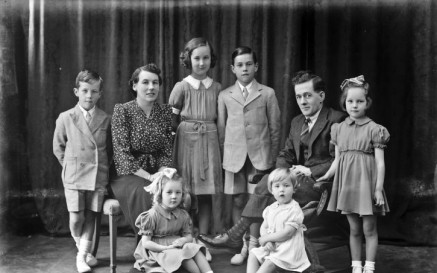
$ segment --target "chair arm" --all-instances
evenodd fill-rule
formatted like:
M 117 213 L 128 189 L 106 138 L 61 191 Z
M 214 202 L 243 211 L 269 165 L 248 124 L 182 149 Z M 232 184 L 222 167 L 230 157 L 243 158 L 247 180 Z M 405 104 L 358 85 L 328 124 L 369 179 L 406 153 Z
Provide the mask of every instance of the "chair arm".
M 314 190 L 320 193 L 323 193 L 326 189 L 329 193 L 331 190 L 332 186 L 332 182 L 330 181 L 319 181 L 314 183 L 313 188 Z

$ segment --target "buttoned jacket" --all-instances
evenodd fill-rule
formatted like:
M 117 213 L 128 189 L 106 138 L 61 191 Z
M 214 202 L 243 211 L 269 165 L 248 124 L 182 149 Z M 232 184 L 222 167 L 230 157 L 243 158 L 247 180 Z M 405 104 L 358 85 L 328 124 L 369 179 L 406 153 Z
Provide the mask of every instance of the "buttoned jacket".
M 53 145 L 53 151 L 59 162 L 62 166 L 62 180 L 65 188 L 81 190 L 94 190 L 98 187 L 103 187 L 107 185 L 108 181 L 108 171 L 109 167 L 107 147 L 110 142 L 110 116 L 100 109 L 96 107 L 95 111 L 89 125 L 88 125 L 80 108 L 77 104 L 75 107 L 60 114 L 56 122 L 56 128 L 54 132 Z
M 301 157 L 300 143 L 302 128 L 305 121 L 305 116 L 301 114 L 296 117 L 292 120 L 289 135 L 286 141 L 285 146 L 280 152 L 276 163 L 276 167 L 282 167 L 289 168 L 293 165 L 303 165 L 311 169 L 312 175 L 315 179 L 325 174 L 330 167 L 335 157 L 335 146 L 330 142 L 331 138 L 330 134 L 332 124 L 341 122 L 345 119 L 346 114 L 327 107 L 323 106 L 315 123 L 312 129 L 308 145 L 308 152 L 307 159 L 302 162 L 298 162 Z
M 242 168 L 248 156 L 255 169 L 266 170 L 272 168 L 277 155 L 278 155 L 280 136 L 280 112 L 274 90 L 253 80 L 251 91 L 245 101 L 241 90 L 237 82 L 235 84 L 220 92 L 218 100 L 218 117 L 217 124 L 220 144 L 223 157 L 223 169 L 236 173 Z

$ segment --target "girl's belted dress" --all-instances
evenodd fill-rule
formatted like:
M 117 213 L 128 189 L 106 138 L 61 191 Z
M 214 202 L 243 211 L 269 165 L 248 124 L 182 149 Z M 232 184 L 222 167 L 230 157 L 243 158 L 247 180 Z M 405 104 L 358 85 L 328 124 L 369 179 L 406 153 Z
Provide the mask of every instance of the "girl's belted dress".
M 341 123 L 332 125 L 331 130 L 331 142 L 337 146 L 340 152 L 339 163 L 334 178 L 330 201 L 327 209 L 331 211 L 341 211 L 343 214 L 354 213 L 361 215 L 370 215 L 377 214 L 384 215 L 389 209 L 386 197 L 383 190 L 384 205 L 380 206 L 374 205 L 374 195 L 377 179 L 377 171 L 374 153 L 375 148 L 385 148 L 390 136 L 386 128 L 373 122 L 369 117 L 362 120 L 354 121 L 348 117 Z
M 200 195 L 222 193 L 223 189 L 221 160 L 217 129 L 216 123 L 217 117 L 217 101 L 219 93 L 221 90 L 221 85 L 208 77 L 202 81 L 198 80 L 191 76 L 188 76 L 182 81 L 176 84 L 171 93 L 169 100 L 169 104 L 173 106 L 173 111 L 180 111 L 181 121 L 176 133 L 175 143 L 173 155 L 178 171 L 187 182 L 193 194 Z
M 167 246 L 172 244 L 175 240 L 191 233 L 192 229 L 192 223 L 189 214 L 184 210 L 179 208 L 169 211 L 165 209 L 160 205 L 154 205 L 151 209 L 140 214 L 136 221 L 136 225 L 139 229 L 139 235 L 151 236 L 152 240 L 158 244 Z M 194 243 L 185 243 L 182 248 L 174 248 L 158 252 L 147 250 L 142 246 L 142 242 L 140 241 L 135 251 L 134 256 L 136 260 L 134 267 L 138 270 L 148 272 L 173 272 L 180 268 L 183 260 L 190 259 L 194 257 L 201 249 L 205 255 L 205 247 Z

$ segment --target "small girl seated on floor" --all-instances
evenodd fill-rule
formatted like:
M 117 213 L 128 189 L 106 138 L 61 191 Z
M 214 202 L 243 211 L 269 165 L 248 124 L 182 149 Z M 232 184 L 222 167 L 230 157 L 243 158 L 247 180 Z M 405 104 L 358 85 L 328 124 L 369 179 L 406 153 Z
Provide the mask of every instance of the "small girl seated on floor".
M 284 168 L 277 168 L 268 176 L 268 189 L 273 195 L 276 201 L 263 211 L 263 222 L 260 229 L 260 236 L 259 241 L 260 247 L 252 249 L 249 254 L 247 265 L 247 273 L 262 272 L 274 272 L 279 268 L 295 272 L 302 272 L 311 265 L 306 254 L 305 249 L 303 233 L 306 228 L 303 224 L 304 215 L 298 203 L 292 198 L 294 193 L 297 181 L 296 176 L 290 169 Z
M 185 185 L 181 177 L 177 174 L 175 169 L 170 168 L 166 168 L 157 175 L 152 184 L 145 188 L 146 191 L 150 191 L 154 196 L 153 200 L 154 204 L 151 209 L 140 214 L 136 221 L 136 225 L 139 229 L 139 233 L 142 237 L 135 251 L 134 256 L 136 260 L 134 267 L 138 270 L 148 272 L 173 272 L 177 270 L 182 266 L 185 270 L 195 273 L 212 273 L 211 268 L 205 257 L 205 247 L 193 243 L 192 230 L 192 222 L 188 212 L 183 209 L 185 197 L 188 193 Z

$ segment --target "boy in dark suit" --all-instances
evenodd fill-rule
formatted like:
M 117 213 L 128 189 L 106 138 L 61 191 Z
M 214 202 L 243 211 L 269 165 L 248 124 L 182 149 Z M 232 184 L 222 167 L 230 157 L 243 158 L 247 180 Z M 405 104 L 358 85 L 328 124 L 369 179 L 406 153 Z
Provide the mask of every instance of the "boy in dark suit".
M 78 98 L 78 104 L 73 108 L 60 114 L 57 120 L 53 141 L 53 152 L 62 166 L 62 177 L 69 216 L 71 234 L 75 241 L 78 249 L 76 264 L 78 272 L 91 272 L 90 266 L 95 266 L 98 262 L 90 253 L 94 229 L 96 213 L 101 211 L 106 186 L 108 182 L 108 173 L 109 165 L 107 151 L 107 140 L 109 136 L 110 116 L 95 106 L 101 96 L 103 79 L 94 71 L 82 70 L 76 78 L 76 87 L 73 92 Z

